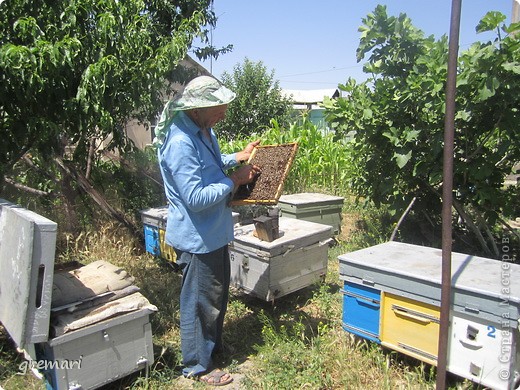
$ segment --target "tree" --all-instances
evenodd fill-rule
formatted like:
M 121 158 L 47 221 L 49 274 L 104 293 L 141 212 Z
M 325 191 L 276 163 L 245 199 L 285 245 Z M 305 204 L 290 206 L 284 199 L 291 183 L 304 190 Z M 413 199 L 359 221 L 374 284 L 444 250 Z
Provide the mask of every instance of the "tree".
M 442 191 L 442 167 L 445 100 L 445 86 L 447 74 L 447 39 L 445 35 L 437 41 L 431 36 L 427 37 L 413 25 L 407 16 L 389 17 L 384 6 L 379 6 L 362 21 L 360 45 L 357 52 L 359 61 L 369 55 L 369 59 L 363 68 L 373 76 L 365 82 L 358 84 L 351 79 L 341 87 L 348 97 L 326 101 L 327 117 L 338 136 L 352 135 L 348 153 L 356 173 L 349 178 L 352 189 L 358 194 L 380 204 L 386 204 L 398 217 L 412 201 L 416 201 L 414 207 L 426 219 L 434 223 L 440 219 L 440 195 Z M 510 34 L 503 37 L 499 33 L 514 31 L 515 26 L 506 27 L 503 23 L 505 17 L 498 13 L 488 13 L 477 27 L 477 31 L 498 31 L 495 42 L 476 43 L 460 55 L 457 85 L 457 102 L 454 179 L 454 206 L 467 227 L 474 233 L 486 253 L 498 255 L 492 236 L 491 227 L 514 207 L 518 207 L 518 187 L 503 187 L 504 178 L 520 159 L 520 145 L 518 139 L 520 112 L 520 42 L 517 36 Z
M 274 70 L 269 73 L 261 61 L 255 63 L 245 58 L 243 64 L 235 65 L 232 75 L 224 71 L 221 82 L 237 94 L 236 99 L 229 104 L 225 119 L 215 126 L 219 133 L 230 139 L 239 136 L 247 137 L 262 130 L 269 125 L 271 119 L 276 119 L 280 126 L 285 126 L 289 124 L 291 105 L 290 99 L 283 96 L 278 81 L 274 81 Z
M 14 166 L 21 161 L 50 174 L 54 168 L 60 174 L 52 180 L 61 181 L 63 193 L 66 187 L 73 192 L 79 187 L 88 190 L 88 178 L 92 163 L 92 139 L 109 140 L 108 148 L 123 151 L 133 148 L 125 134 L 124 125 L 131 117 L 147 124 L 152 122 L 161 107 L 164 96 L 169 90 L 169 83 L 178 80 L 181 76 L 176 67 L 190 49 L 203 56 L 215 55 L 230 48 L 192 48 L 192 41 L 197 35 L 208 41 L 204 25 L 215 25 L 216 19 L 210 8 L 211 0 L 187 0 L 167 1 L 145 0 L 72 0 L 67 2 L 12 0 L 0 4 L 0 125 L 3 141 L 0 145 L 0 194 L 7 175 L 15 175 Z M 72 155 L 64 153 L 70 145 L 74 146 Z M 17 180 L 8 176 L 9 183 Z

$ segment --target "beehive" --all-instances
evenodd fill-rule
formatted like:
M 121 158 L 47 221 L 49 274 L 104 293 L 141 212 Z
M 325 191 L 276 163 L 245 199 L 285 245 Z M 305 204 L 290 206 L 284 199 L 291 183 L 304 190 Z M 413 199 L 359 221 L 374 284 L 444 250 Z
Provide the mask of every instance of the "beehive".
M 84 267 L 61 270 L 55 269 L 54 260 L 57 229 L 56 223 L 35 213 L 0 199 L 0 302 L 0 321 L 32 367 L 40 369 L 50 389 L 94 389 L 136 371 L 147 368 L 153 361 L 152 334 L 148 316 L 157 309 L 147 301 L 133 284 L 133 279 L 117 267 L 112 266 L 105 262 L 94 262 Z M 124 278 L 124 285 L 117 283 L 122 289 L 111 288 L 114 278 L 118 281 Z M 110 267 L 113 278 L 109 278 L 107 271 Z M 81 278 L 89 268 L 89 277 Z
M 328 260 L 328 245 L 332 235 L 331 226 L 286 218 L 279 218 L 279 237 L 271 242 L 263 241 L 254 234 L 254 224 L 240 226 L 235 229 L 235 239 L 229 246 L 231 265 L 231 285 L 266 301 L 271 301 L 320 281 L 326 275 Z
M 343 197 L 336 196 L 318 193 L 297 193 L 280 196 L 278 204 L 280 209 L 281 216 L 292 218 L 300 219 L 332 226 L 334 234 L 338 234 L 341 232 L 342 210 L 344 199 Z
M 447 369 L 451 372 L 493 389 L 508 390 L 516 388 L 520 377 L 520 352 L 518 348 L 520 313 L 520 284 L 515 282 L 520 279 L 520 265 L 459 253 L 452 253 L 451 266 L 452 271 L 449 340 Z M 375 340 L 388 347 L 434 365 L 437 361 L 437 348 L 439 333 L 441 290 L 441 250 L 427 247 L 396 242 L 389 242 L 339 256 L 341 280 L 346 284 L 371 291 L 375 296 L 369 297 L 380 302 L 380 308 L 362 313 L 370 322 L 369 329 L 376 329 L 376 322 L 380 326 L 377 332 L 356 332 L 360 336 Z M 355 317 L 361 313 L 350 310 L 347 301 L 349 295 L 345 294 L 343 323 L 346 331 L 360 326 L 364 321 Z M 379 320 L 374 317 L 374 313 L 379 313 Z

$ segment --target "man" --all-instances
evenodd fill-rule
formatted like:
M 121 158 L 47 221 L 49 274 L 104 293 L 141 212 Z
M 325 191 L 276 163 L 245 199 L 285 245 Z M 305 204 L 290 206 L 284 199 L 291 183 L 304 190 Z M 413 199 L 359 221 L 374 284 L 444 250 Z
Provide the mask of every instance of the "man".
M 212 126 L 225 117 L 227 105 L 235 98 L 235 94 L 210 76 L 200 76 L 189 82 L 179 96 L 166 105 L 158 127 L 166 132 L 163 142 L 157 153 L 169 206 L 165 241 L 176 250 L 177 262 L 183 273 L 180 301 L 181 346 L 185 376 L 196 378 L 210 385 L 223 385 L 232 382 L 231 376 L 220 370 L 212 370 L 212 355 L 222 351 L 222 327 L 227 306 L 230 277 L 229 255 L 227 246 L 233 239 L 233 221 L 229 202 L 233 193 L 240 185 L 250 183 L 260 173 L 257 166 L 243 165 L 228 176 L 225 171 L 248 159 L 258 141 L 252 142 L 242 151 L 229 155 L 221 154 Z

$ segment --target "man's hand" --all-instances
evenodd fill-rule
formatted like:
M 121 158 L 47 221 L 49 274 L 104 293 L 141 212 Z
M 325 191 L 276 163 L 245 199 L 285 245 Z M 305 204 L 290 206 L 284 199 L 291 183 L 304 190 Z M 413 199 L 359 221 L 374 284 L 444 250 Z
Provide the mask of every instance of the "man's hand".
M 234 184 L 235 189 L 241 185 L 251 183 L 261 172 L 259 167 L 255 165 L 244 165 L 230 175 L 230 177 Z
M 250 143 L 241 151 L 236 153 L 236 160 L 239 162 L 244 162 L 248 160 L 255 147 L 259 145 L 261 140 L 257 140 Z

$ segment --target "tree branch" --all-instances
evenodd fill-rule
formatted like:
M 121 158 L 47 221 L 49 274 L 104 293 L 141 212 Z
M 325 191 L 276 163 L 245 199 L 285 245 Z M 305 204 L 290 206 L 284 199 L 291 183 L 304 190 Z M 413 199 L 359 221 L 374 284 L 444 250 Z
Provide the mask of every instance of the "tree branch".
M 61 157 L 55 157 L 56 162 L 63 170 L 65 172 L 75 180 L 81 189 L 91 197 L 101 208 L 105 212 L 131 230 L 131 232 L 141 239 L 144 239 L 142 231 L 133 223 L 126 218 L 124 214 L 109 204 L 101 193 L 95 189 L 88 179 L 83 174 L 72 167 L 70 167 L 63 161 Z
M 163 188 L 163 184 L 145 171 L 134 166 L 133 166 L 127 161 L 123 158 L 115 155 L 109 151 L 103 150 L 102 152 L 104 156 L 114 161 L 116 161 L 120 163 L 126 167 L 134 172 L 137 172 L 141 174 L 149 179 L 161 188 Z
M 489 255 L 493 255 L 493 254 L 488 245 L 480 230 L 476 225 L 470 215 L 466 212 L 461 204 L 455 200 L 453 200 L 453 205 L 459 214 L 464 220 L 467 225 L 473 232 L 476 236 L 484 251 Z
M 49 171 L 43 169 L 34 163 L 27 153 L 22 158 L 23 161 L 30 167 L 34 169 L 43 176 L 51 180 L 56 184 L 59 184 L 59 180 L 54 176 L 50 174 L 49 175 Z
M 463 219 L 468 227 L 475 235 L 480 244 L 482 248 L 487 254 L 492 255 L 492 251 L 490 250 L 488 245 L 479 228 L 475 224 L 470 216 L 465 210 L 463 206 L 455 199 L 453 199 L 453 206 L 459 214 Z M 427 188 L 438 196 L 442 199 L 442 195 L 434 188 L 426 182 L 423 182 Z
M 22 184 L 18 183 L 14 180 L 12 178 L 5 176 L 7 177 L 4 177 L 5 182 L 14 187 L 17 189 L 24 191 L 37 196 L 48 196 L 52 194 L 52 193 L 39 190 Z
M 401 216 L 397 223 L 395 228 L 394 229 L 390 238 L 390 241 L 393 241 L 398 230 L 404 219 L 411 209 L 416 200 L 416 197 L 413 197 L 413 198 L 406 209 Z

